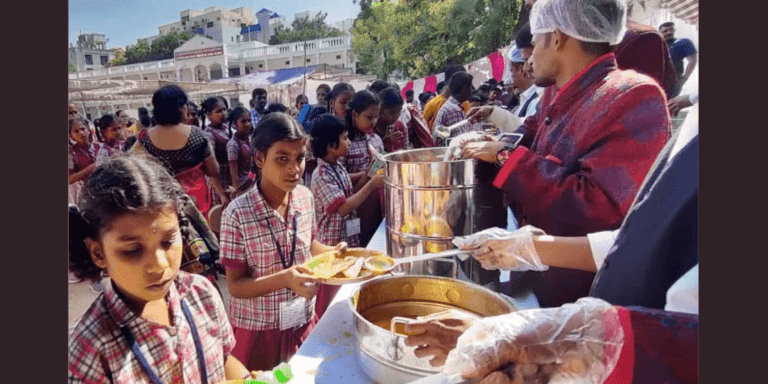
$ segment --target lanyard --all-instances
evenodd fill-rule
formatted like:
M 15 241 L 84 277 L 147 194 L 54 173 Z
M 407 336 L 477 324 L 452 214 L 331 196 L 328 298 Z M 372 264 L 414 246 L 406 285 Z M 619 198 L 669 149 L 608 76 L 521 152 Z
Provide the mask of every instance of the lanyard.
M 335 176 L 331 176 L 334 180 L 339 186 L 347 198 L 351 195 L 351 191 L 347 188 L 343 182 L 343 180 L 337 172 L 334 166 L 331 165 L 330 167 L 333 172 Z
M 184 315 L 189 324 L 194 341 L 201 379 L 202 384 L 207 384 L 208 376 L 205 364 L 205 358 L 203 352 L 203 348 L 191 313 L 184 300 L 181 300 L 181 304 Z M 162 384 L 159 378 L 149 364 L 144 355 L 141 351 L 138 344 L 131 334 L 127 327 L 128 326 L 122 326 L 121 330 L 132 351 L 145 371 L 150 377 L 153 384 Z
M 283 252 L 282 247 L 280 243 L 276 237 L 268 218 L 267 225 L 277 248 L 281 262 L 284 268 L 287 269 L 294 264 L 295 260 L 295 254 L 297 238 L 297 230 L 298 214 L 293 216 L 293 222 L 294 234 L 292 248 L 289 261 L 290 262 L 286 263 L 285 256 Z

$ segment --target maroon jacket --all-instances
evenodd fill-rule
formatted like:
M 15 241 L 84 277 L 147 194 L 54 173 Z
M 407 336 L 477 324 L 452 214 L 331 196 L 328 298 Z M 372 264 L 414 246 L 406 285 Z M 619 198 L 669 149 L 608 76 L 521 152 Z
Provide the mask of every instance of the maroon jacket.
M 554 236 L 583 236 L 589 233 L 619 228 L 646 174 L 670 136 L 670 120 L 663 91 L 653 79 L 633 71 L 618 70 L 614 54 L 610 53 L 601 57 L 557 91 L 554 86 L 546 89 L 542 96 L 538 112 L 527 119 L 517 131 L 525 135 L 519 147 L 511 154 L 494 181 L 495 186 L 504 190 L 520 226 L 531 224 Z M 585 272 L 552 268 L 543 274 L 557 281 L 531 283 L 542 307 L 561 305 L 587 295 L 595 274 Z

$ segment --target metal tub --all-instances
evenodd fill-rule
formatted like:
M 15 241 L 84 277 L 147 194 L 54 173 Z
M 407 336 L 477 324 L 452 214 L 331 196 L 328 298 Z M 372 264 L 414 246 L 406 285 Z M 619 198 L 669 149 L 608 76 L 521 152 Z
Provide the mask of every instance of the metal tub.
M 507 218 L 503 192 L 491 185 L 497 171 L 494 165 L 470 160 L 442 161 L 446 148 L 438 147 L 395 152 L 384 156 L 387 163 L 385 174 L 386 234 L 388 254 L 395 258 L 443 251 L 454 247 L 451 241 L 454 236 L 468 235 L 493 226 L 506 228 Z M 463 275 L 473 282 L 495 289 L 500 272 L 483 270 L 478 262 L 471 258 L 461 263 L 455 257 L 452 263 L 459 263 Z M 403 266 L 400 272 L 408 274 L 443 276 L 451 276 L 451 264 L 439 259 L 431 261 L 419 262 L 409 266 Z
M 441 277 L 417 276 L 394 276 L 375 279 L 361 285 L 354 293 L 349 302 L 353 310 L 356 342 L 356 350 L 359 363 L 365 374 L 378 383 L 398 384 L 405 383 L 440 372 L 441 368 L 431 366 L 429 362 L 430 358 L 417 358 L 414 353 L 415 347 L 405 347 L 402 326 L 397 319 L 403 317 L 408 320 L 437 313 L 449 309 L 459 309 L 479 318 L 506 314 L 516 311 L 515 306 L 500 295 L 480 286 L 467 282 Z M 393 322 L 397 332 L 391 332 Z

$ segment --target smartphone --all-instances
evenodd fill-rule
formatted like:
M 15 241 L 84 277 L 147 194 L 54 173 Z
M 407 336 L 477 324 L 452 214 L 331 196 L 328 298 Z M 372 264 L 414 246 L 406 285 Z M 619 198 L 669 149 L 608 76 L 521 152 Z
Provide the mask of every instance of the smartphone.
M 511 144 L 515 146 L 519 145 L 520 141 L 522 140 L 524 135 L 520 133 L 503 133 L 497 137 L 498 141 L 502 141 L 508 144 Z

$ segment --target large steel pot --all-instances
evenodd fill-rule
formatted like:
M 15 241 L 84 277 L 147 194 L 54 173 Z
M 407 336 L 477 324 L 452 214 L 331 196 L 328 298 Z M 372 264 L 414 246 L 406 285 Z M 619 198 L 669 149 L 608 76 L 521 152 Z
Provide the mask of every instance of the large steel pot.
M 443 161 L 443 156 L 447 148 L 439 147 L 394 152 L 383 157 L 386 161 L 385 184 L 387 253 L 395 258 L 438 252 L 453 248 L 451 241 L 453 237 L 467 235 L 495 226 L 506 228 L 507 218 L 503 192 L 491 185 L 497 172 L 494 165 L 470 160 Z M 462 272 L 473 282 L 493 288 L 493 284 L 498 283 L 499 271 L 485 271 L 476 260 L 471 258 L 461 263 Z M 402 273 L 441 276 L 450 276 L 451 265 L 437 260 L 416 263 Z
M 350 299 L 354 317 L 357 356 L 362 370 L 376 383 L 405 383 L 440 372 L 439 368 L 432 367 L 429 363 L 430 358 L 417 358 L 413 352 L 415 347 L 405 347 L 402 326 L 396 327 L 396 333 L 391 330 L 392 318 L 402 317 L 410 319 L 433 314 L 449 309 L 458 309 L 480 317 L 495 316 L 510 313 L 516 310 L 515 306 L 500 295 L 476 284 L 443 277 L 425 276 L 392 276 L 375 279 L 362 284 L 354 293 Z

